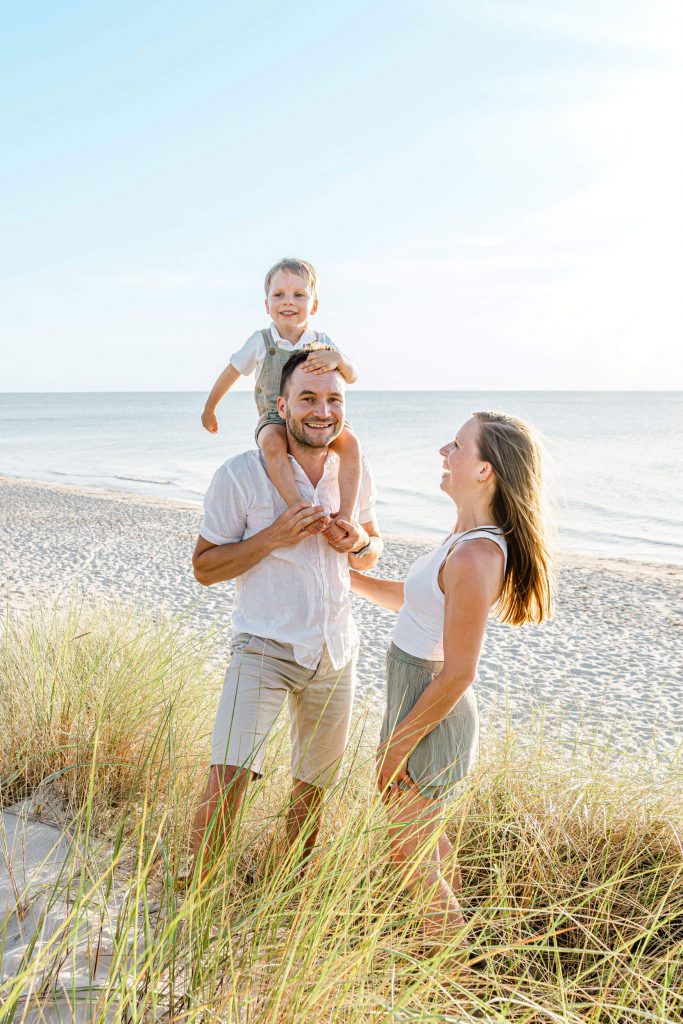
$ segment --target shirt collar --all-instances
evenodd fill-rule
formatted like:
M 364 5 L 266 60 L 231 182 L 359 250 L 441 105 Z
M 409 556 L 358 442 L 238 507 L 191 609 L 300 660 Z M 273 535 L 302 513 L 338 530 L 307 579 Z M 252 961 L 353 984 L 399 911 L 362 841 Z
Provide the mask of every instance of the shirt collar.
M 338 455 L 329 448 L 325 460 L 323 475 L 320 482 L 321 482 L 328 476 L 335 466 L 339 459 Z M 312 487 L 313 485 L 305 472 L 294 456 L 288 453 L 288 457 L 293 468 L 296 477 L 297 473 L 301 479 Z M 267 471 L 264 458 L 261 449 L 256 449 L 262 469 L 267 475 Z
M 338 457 L 336 453 L 328 449 L 324 465 L 324 471 L 318 486 L 328 477 L 338 461 Z M 305 472 L 293 455 L 289 454 L 288 456 L 294 470 L 295 476 L 298 474 L 300 478 L 306 482 L 311 486 L 313 486 L 310 480 Z
M 290 345 L 293 349 L 295 347 L 292 343 L 281 337 L 274 322 L 271 320 L 270 327 L 271 335 L 276 345 L 281 344 L 284 346 Z M 296 345 L 300 345 L 312 343 L 316 342 L 316 332 L 309 327 L 304 333 Z

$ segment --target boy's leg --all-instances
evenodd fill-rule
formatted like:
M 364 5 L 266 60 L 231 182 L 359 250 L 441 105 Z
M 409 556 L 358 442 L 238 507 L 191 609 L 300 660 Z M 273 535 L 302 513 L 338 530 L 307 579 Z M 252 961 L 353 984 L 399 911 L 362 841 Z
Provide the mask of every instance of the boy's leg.
M 284 426 L 277 424 L 266 424 L 258 432 L 257 443 L 263 453 L 267 471 L 270 479 L 289 507 L 302 500 L 302 496 L 296 483 L 292 467 L 288 456 L 286 430 Z
M 340 496 L 340 506 L 337 514 L 339 518 L 347 520 L 352 519 L 358 498 L 361 476 L 361 449 L 358 440 L 347 425 L 331 445 L 332 450 L 337 454 L 340 460 L 338 477 Z M 325 532 L 325 536 L 333 541 L 338 541 L 345 536 L 344 531 L 332 522 Z

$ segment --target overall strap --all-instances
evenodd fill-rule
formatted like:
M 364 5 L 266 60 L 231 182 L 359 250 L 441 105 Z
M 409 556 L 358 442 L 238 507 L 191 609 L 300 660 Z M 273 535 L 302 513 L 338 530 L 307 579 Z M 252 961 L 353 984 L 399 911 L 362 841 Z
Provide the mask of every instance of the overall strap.
M 267 352 L 269 352 L 271 348 L 276 347 L 273 340 L 272 335 L 269 328 L 267 329 L 261 329 L 260 332 Z

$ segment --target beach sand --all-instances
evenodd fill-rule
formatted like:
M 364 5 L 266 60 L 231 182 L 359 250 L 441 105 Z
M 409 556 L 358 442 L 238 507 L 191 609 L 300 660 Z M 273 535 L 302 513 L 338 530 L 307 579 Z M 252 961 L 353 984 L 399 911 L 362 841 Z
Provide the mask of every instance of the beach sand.
M 559 594 L 555 619 L 539 628 L 510 629 L 491 620 L 479 669 L 478 692 L 484 732 L 500 729 L 504 718 L 521 727 L 541 713 L 548 733 L 572 743 L 576 735 L 591 746 L 593 756 L 638 756 L 639 771 L 655 765 L 657 751 L 664 762 L 680 741 L 683 723 L 683 642 L 683 568 L 565 555 L 560 559 Z M 196 505 L 0 478 L 0 597 L 5 615 L 20 618 L 37 610 L 112 603 L 140 609 L 147 617 L 183 617 L 184 629 L 209 633 L 216 664 L 227 661 L 234 589 L 232 582 L 204 589 L 192 577 L 191 556 L 201 517 Z M 52 896 L 68 856 L 69 832 L 61 830 L 59 808 L 46 818 L 40 794 L 2 811 L 0 903 L 7 915 L 7 933 L 0 974 L 12 978 L 31 954 L 34 930 L 42 934 L 33 954 L 64 928 L 70 906 Z M 103 908 L 94 906 L 72 955 L 56 974 L 56 992 L 29 1011 L 24 995 L 17 1009 L 29 1012 L 25 1020 L 59 1021 L 73 1001 L 73 1020 L 89 1020 L 93 1011 L 88 993 L 104 983 L 114 945 L 114 924 L 125 897 L 113 890 Z M 354 608 L 361 638 L 358 672 L 358 701 L 369 703 L 377 717 L 381 714 L 384 653 L 391 636 L 394 616 L 354 597 Z M 389 536 L 376 573 L 394 578 L 404 577 L 411 563 L 428 546 L 410 538 Z
M 478 694 L 484 727 L 506 714 L 517 725 L 539 712 L 571 742 L 577 730 L 598 748 L 637 753 L 646 745 L 666 752 L 680 743 L 683 732 L 683 567 L 563 554 L 559 560 L 558 602 L 554 619 L 540 627 L 512 628 L 490 621 L 479 670 Z M 201 515 L 199 506 L 118 493 L 99 492 L 0 477 L 0 598 L 4 611 L 20 615 L 37 606 L 67 606 L 75 600 L 120 603 L 140 607 L 148 616 L 182 616 L 189 630 L 218 630 L 212 642 L 218 662 L 228 658 L 234 583 L 204 588 L 194 580 L 190 563 Z M 361 638 L 357 695 L 380 708 L 383 685 L 383 663 L 395 616 L 354 597 L 354 610 Z M 407 537 L 386 536 L 384 554 L 375 572 L 391 578 L 403 578 L 413 560 L 429 546 Z

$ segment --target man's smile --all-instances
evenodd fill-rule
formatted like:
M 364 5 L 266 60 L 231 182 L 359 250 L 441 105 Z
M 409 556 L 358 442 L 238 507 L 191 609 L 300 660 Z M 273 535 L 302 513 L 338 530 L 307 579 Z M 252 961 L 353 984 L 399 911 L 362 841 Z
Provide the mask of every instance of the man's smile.
M 336 426 L 334 421 L 327 422 L 313 421 L 308 421 L 304 421 L 304 426 L 311 429 L 322 430 L 330 428 Z

